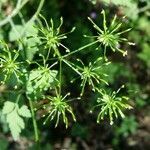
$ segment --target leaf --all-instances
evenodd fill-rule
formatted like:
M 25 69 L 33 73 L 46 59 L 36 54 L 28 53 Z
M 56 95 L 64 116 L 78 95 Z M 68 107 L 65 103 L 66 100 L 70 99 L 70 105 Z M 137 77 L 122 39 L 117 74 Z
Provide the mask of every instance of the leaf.
M 26 24 L 25 29 L 25 35 L 23 36 L 27 37 L 25 41 L 26 45 L 27 46 L 25 50 L 26 50 L 26 56 L 29 61 L 31 61 L 33 59 L 34 55 L 34 54 L 40 49 L 36 46 L 40 44 L 40 39 L 37 35 L 38 33 L 38 29 L 34 27 L 35 22 L 34 24 L 34 22 L 30 22 Z
M 9 129 L 8 124 L 7 126 L 6 118 L 4 114 L 2 114 L 2 110 L 0 110 L 0 122 L 2 130 L 4 133 L 8 133 Z
M 25 126 L 24 123 L 23 119 L 17 114 L 17 110 L 12 111 L 10 114 L 8 114 L 6 118 L 7 122 L 9 125 L 10 130 L 13 137 L 15 141 L 19 139 L 19 135 L 20 135 L 22 128 L 23 130 Z
M 26 24 L 25 29 L 26 37 L 32 36 L 36 36 L 38 32 L 38 29 L 34 27 L 35 23 L 34 22 L 30 22 Z
M 37 44 L 41 43 L 40 42 L 40 39 L 37 37 L 31 37 L 33 38 L 28 38 L 26 41 L 27 48 L 26 49 L 26 56 L 29 61 L 31 61 L 33 59 L 34 55 L 39 49 L 37 46 Z
M 127 7 L 130 5 L 131 5 L 132 1 L 133 0 L 127 0 L 129 1 L 125 0 L 111 0 L 111 3 L 110 2 L 110 0 L 104 0 L 102 1 L 108 4 L 110 4 L 113 3 L 115 5 L 119 5 Z M 100 1 L 101 0 L 99 0 L 99 1 Z
M 15 25 L 13 29 L 12 27 L 9 33 L 9 39 L 11 42 L 14 41 L 19 40 L 17 39 L 21 38 L 21 35 L 22 37 L 24 27 L 21 25 Z
M 122 8 L 122 12 L 126 14 L 125 15 L 129 17 L 129 18 L 134 20 L 137 19 L 139 11 L 137 3 L 132 0 L 110 0 L 112 1 L 108 0 L 98 0 L 100 3 L 102 1 L 108 5 L 112 5 L 113 4 L 117 6 L 118 8 L 119 6 L 121 10 Z
M 13 102 L 7 101 L 4 103 L 4 106 L 2 112 L 4 114 L 8 114 L 9 113 L 14 109 L 15 105 Z
M 139 11 L 137 3 L 131 3 L 131 4 L 127 6 L 129 7 L 124 7 L 123 10 L 128 17 L 133 20 L 135 20 L 139 17 L 138 16 Z
M 31 116 L 31 114 L 29 110 L 26 105 L 23 105 L 18 111 L 19 115 L 23 116 L 24 117 L 30 118 Z
M 19 139 L 20 134 L 23 128 L 24 130 L 25 126 L 23 118 L 21 116 L 29 118 L 30 116 L 31 118 L 31 115 L 29 109 L 28 110 L 27 106 L 23 105 L 19 110 L 19 108 L 18 104 L 8 101 L 7 100 L 4 104 L 3 110 L 2 111 L 3 115 L 6 115 L 6 121 L 8 124 L 12 135 L 14 140 L 15 140 L 15 141 Z
M 35 53 L 39 50 L 37 46 L 36 45 L 40 43 L 40 40 L 38 36 L 37 35 L 38 31 L 34 26 L 34 22 L 30 22 L 26 24 L 24 25 L 26 26 L 20 25 L 14 25 L 14 29 L 13 27 L 9 33 L 9 40 L 11 41 L 15 41 L 19 39 L 20 38 L 22 38 L 23 42 L 26 46 L 25 51 L 26 51 L 27 59 L 31 61 L 32 60 Z
M 50 70 L 47 68 L 37 68 L 39 69 L 32 70 L 30 73 L 29 78 L 27 84 L 27 94 L 31 96 L 32 95 L 34 99 L 38 99 L 37 98 L 42 96 L 43 92 L 47 90 L 48 88 L 52 87 L 52 85 L 55 80 L 57 73 L 57 71 L 55 70 Z
M 33 27 L 34 23 L 35 22 L 31 22 L 27 23 L 25 26 L 18 24 L 20 25 L 14 25 L 14 27 L 12 27 L 9 33 L 9 40 L 11 41 L 15 41 L 22 37 L 26 37 L 33 36 L 37 35 L 38 31 L 37 29 Z

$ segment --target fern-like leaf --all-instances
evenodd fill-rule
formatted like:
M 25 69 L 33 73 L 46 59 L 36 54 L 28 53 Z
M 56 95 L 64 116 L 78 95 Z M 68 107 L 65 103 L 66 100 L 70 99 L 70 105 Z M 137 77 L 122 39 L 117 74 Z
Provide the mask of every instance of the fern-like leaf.
M 12 135 L 14 140 L 15 140 L 15 141 L 19 139 L 20 134 L 22 130 L 23 129 L 25 128 L 25 124 L 23 119 L 22 117 L 30 118 L 31 116 L 31 114 L 28 108 L 26 107 L 28 106 L 23 105 L 20 109 L 17 103 L 9 102 L 11 101 L 6 101 L 4 104 L 4 106 L 2 112 L 3 115 L 6 115 L 6 120 L 8 124 Z

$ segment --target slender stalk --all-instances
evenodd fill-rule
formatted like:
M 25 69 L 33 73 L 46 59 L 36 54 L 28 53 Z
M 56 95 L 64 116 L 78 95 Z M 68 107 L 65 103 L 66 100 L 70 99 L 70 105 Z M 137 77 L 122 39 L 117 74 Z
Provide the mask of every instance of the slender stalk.
M 17 97 L 16 102 L 17 104 L 19 102 L 21 95 L 20 93 Z
M 65 63 L 72 69 L 81 76 L 82 74 L 75 68 L 64 59 L 63 60 L 64 64 Z
M 32 18 L 27 22 L 34 21 L 40 12 L 44 4 L 45 0 L 41 0 L 36 12 L 35 13 L 32 17 Z
M 28 25 L 31 21 L 32 22 L 36 19 L 42 8 L 44 4 L 45 0 L 41 0 L 36 12 L 34 14 L 29 21 L 27 21 L 24 27 L 23 32 L 23 34 L 26 29 L 27 27 L 28 29 Z
M 4 89 L 4 91 L 0 91 L 0 95 L 2 93 L 14 93 L 21 94 L 25 92 L 25 90 L 21 90 L 19 91 L 15 90 L 11 89 L 13 90 L 9 90 L 5 89 L 7 90 Z
M 63 58 L 67 57 L 80 51 L 84 49 L 97 43 L 98 41 L 99 43 L 98 39 L 97 41 L 95 41 L 84 46 L 80 48 L 69 53 L 61 57 Z
M 38 142 L 39 140 L 38 130 L 37 123 L 35 117 L 35 115 L 32 101 L 29 97 L 28 100 L 29 98 L 29 102 L 31 113 L 33 124 L 35 137 L 35 141 Z
M 21 22 L 24 26 L 25 25 L 25 21 L 22 13 L 21 14 L 21 10 L 18 14 L 21 20 Z
M 61 92 L 62 80 L 62 59 L 60 58 L 59 73 L 59 83 L 60 81 L 59 89 L 59 93 L 61 96 Z

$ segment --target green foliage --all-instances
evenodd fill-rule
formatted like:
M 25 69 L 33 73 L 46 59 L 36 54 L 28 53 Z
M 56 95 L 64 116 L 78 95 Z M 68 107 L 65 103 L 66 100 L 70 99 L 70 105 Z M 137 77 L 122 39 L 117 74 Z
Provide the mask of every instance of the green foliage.
M 101 94 L 102 97 L 97 100 L 97 104 L 94 108 L 100 106 L 100 110 L 97 117 L 97 123 L 104 119 L 105 115 L 109 116 L 111 126 L 113 124 L 114 118 L 125 117 L 123 110 L 133 108 L 127 103 L 129 99 L 125 96 L 116 96 L 120 90 L 107 94 L 105 88 L 109 85 L 108 81 L 109 75 L 103 70 L 111 64 L 106 56 L 106 51 L 111 50 L 114 52 L 121 52 L 125 56 L 127 55 L 127 51 L 120 48 L 122 43 L 126 43 L 133 46 L 133 43 L 128 42 L 127 38 L 123 38 L 121 35 L 131 30 L 131 29 L 122 30 L 122 23 L 118 22 L 116 14 L 110 24 L 106 20 L 106 15 L 104 10 L 101 12 L 103 16 L 103 29 L 96 25 L 92 19 L 88 17 L 89 21 L 92 23 L 93 27 L 97 31 L 97 35 L 95 36 L 88 30 L 89 35 L 85 35 L 85 37 L 90 37 L 90 40 L 87 40 L 86 44 L 74 50 L 74 41 L 70 42 L 67 35 L 75 30 L 74 26 L 71 31 L 63 33 L 62 25 L 64 25 L 63 18 L 61 17 L 58 27 L 51 18 L 49 23 L 45 17 L 39 14 L 43 0 L 41 0 L 37 11 L 33 17 L 27 22 L 19 16 L 21 19 L 22 24 L 14 23 L 11 18 L 10 23 L 11 27 L 8 36 L 10 43 L 7 44 L 1 40 L 0 63 L 0 70 L 2 74 L 1 83 L 3 83 L 6 87 L 2 93 L 2 97 L 9 98 L 8 94 L 15 97 L 19 94 L 23 101 L 16 100 L 16 102 L 5 101 L 2 111 L 2 114 L 6 116 L 6 121 L 8 124 L 14 140 L 18 140 L 21 131 L 25 128 L 24 117 L 28 118 L 32 117 L 36 142 L 39 141 L 37 119 L 41 119 L 41 116 L 45 117 L 43 125 L 44 125 L 49 121 L 55 121 L 55 126 L 56 128 L 61 121 L 65 124 L 66 128 L 71 124 L 71 121 L 76 121 L 76 116 L 69 102 L 78 99 L 84 99 L 84 93 L 86 93 L 86 89 L 92 89 L 91 93 L 97 94 Z M 65 84 L 64 80 L 66 71 L 66 67 L 74 72 L 82 81 L 78 83 L 81 87 L 81 91 L 79 96 L 75 94 L 76 98 L 72 99 L 65 99 L 69 96 L 72 97 L 72 95 L 65 92 L 65 87 L 70 85 L 73 77 L 72 75 L 67 79 L 69 82 Z M 76 54 L 83 50 L 86 55 L 86 49 L 91 50 L 92 60 L 86 64 L 86 60 L 83 64 L 83 58 L 78 58 Z M 96 53 L 98 48 L 93 49 L 93 46 L 97 46 L 98 44 L 104 52 L 103 58 L 100 53 L 93 59 L 93 53 Z M 15 83 L 16 85 L 14 89 L 6 81 L 11 80 L 13 75 L 17 79 Z M 68 40 L 69 46 L 65 46 L 64 39 Z M 73 82 L 71 85 L 74 89 L 77 83 Z M 26 107 L 29 102 L 30 110 Z M 71 46 L 71 50 L 67 47 Z M 17 50 L 13 50 L 15 46 Z M 20 103 L 22 107 L 18 107 Z M 40 115 L 39 111 L 43 111 Z M 34 104 L 37 103 L 38 107 Z
M 89 0 L 95 5 L 99 3 L 103 3 L 102 2 L 107 5 L 113 5 L 117 7 L 121 12 L 122 13 L 129 17 L 130 19 L 134 20 L 138 19 L 140 13 L 143 12 L 147 14 L 149 16 L 150 1 L 148 0 L 127 0 L 129 1 L 125 0 L 110 0 L 112 1 L 108 0 Z M 143 6 L 145 7 L 140 8 L 142 7 L 138 7 L 138 1 L 139 3 L 142 2 L 147 4 L 145 5 Z
M 43 96 L 43 92 L 48 90 L 48 88 L 52 88 L 52 84 L 54 81 L 56 77 L 57 73 L 57 71 L 55 70 L 50 70 L 51 67 L 49 67 L 46 65 L 47 66 L 42 67 L 44 66 L 39 66 L 39 68 L 32 70 L 29 75 L 29 78 L 27 78 L 27 87 L 26 92 L 28 96 L 33 96 L 31 95 L 35 96 L 33 97 L 34 99 L 41 98 Z
M 81 137 L 82 139 L 86 139 L 88 136 L 88 130 L 87 126 L 81 125 L 79 123 L 75 123 L 72 128 L 71 132 L 72 136 L 77 137 Z
M 130 5 L 132 0 L 127 0 L 129 1 L 123 0 L 113 0 L 111 1 L 113 4 L 117 5 L 128 6 Z M 109 3 L 111 2 L 109 0 L 103 0 L 104 2 Z
M 125 137 L 129 136 L 129 134 L 133 134 L 136 133 L 137 127 L 138 127 L 138 123 L 136 121 L 134 116 L 128 116 L 130 117 L 126 117 L 121 124 L 121 125 L 117 130 L 117 134 L 122 135 Z
M 20 39 L 19 48 L 24 51 L 24 48 L 26 48 L 25 51 L 25 56 L 30 62 L 33 58 L 35 53 L 39 50 L 37 46 L 40 42 L 40 38 L 38 36 L 37 38 L 38 30 L 34 27 L 35 23 L 32 21 L 30 21 L 24 25 L 20 24 L 17 25 L 15 24 L 14 23 L 9 33 L 9 39 L 12 43 L 13 42 L 18 40 L 19 41 Z
M 119 145 L 120 139 L 121 137 L 126 138 L 132 135 L 136 134 L 136 132 L 138 128 L 138 122 L 137 122 L 135 117 L 132 115 L 127 117 L 126 117 L 119 126 L 115 126 L 114 129 L 115 132 L 114 133 L 115 135 L 112 142 L 114 146 L 115 146 Z
M 56 0 L 45 1 L 43 6 L 44 0 L 0 0 L 0 7 L 0 44 L 0 149 L 69 149 L 113 149 L 118 150 L 122 149 L 122 144 L 127 149 L 136 149 L 149 147 L 148 136 L 150 86 L 150 69 L 149 54 L 150 32 L 149 28 L 150 4 L 150 0 L 81 0 L 68 2 L 68 0 L 64 0 L 60 1 Z M 9 101 L 14 107 L 11 113 L 3 114 L 3 110 Z M 11 124 L 14 134 L 18 135 L 17 141 L 12 142 L 13 138 L 9 133 Z M 115 91 L 121 85 L 125 85 L 125 88 L 119 92 Z M 23 115 L 30 110 L 31 113 L 27 119 Z M 122 54 L 127 56 L 121 58 L 120 49 Z M 37 143 L 32 142 L 35 136 Z M 7 119 L 9 115 L 15 117 Z M 129 110 L 132 106 L 135 110 Z M 18 123 L 12 125 L 13 121 Z M 64 131 L 65 126 L 68 128 Z M 135 42 L 131 43 L 127 40 Z M 20 99 L 16 99 L 19 95 Z M 70 91 L 70 94 L 65 93 Z M 7 123 L 11 120 L 12 123 Z
M 121 77 L 126 78 L 130 78 L 128 79 L 132 78 L 132 76 L 130 71 L 126 66 L 125 67 L 123 63 L 113 62 L 108 65 L 104 67 L 102 67 L 102 71 L 106 73 L 107 74 L 109 74 L 109 78 L 107 80 L 108 83 L 111 84 L 115 83 L 116 80 Z
M 0 139 L 0 142 L 1 150 L 7 150 L 8 148 L 9 143 L 8 142 L 6 139 Z
M 6 101 L 4 104 L 4 106 L 2 112 L 3 115 L 6 115 L 6 120 L 8 124 L 12 135 L 14 139 L 14 140 L 18 140 L 19 136 L 21 132 L 21 130 L 25 128 L 25 124 L 23 119 L 22 117 L 30 118 L 31 116 L 31 114 L 29 110 L 26 105 L 24 105 L 19 108 L 18 104 L 17 103 L 9 102 L 11 101 Z
M 21 31 L 23 31 L 23 26 L 21 25 L 15 25 L 15 28 L 12 28 L 9 33 L 9 40 L 11 41 L 15 41 L 19 39 L 20 37 L 21 39 L 22 33 Z
M 142 53 L 141 51 L 138 55 L 138 57 L 144 61 L 145 61 L 145 62 L 150 69 L 150 58 L 149 60 L 150 56 L 150 46 L 149 45 L 145 43 L 143 46 L 143 48 Z

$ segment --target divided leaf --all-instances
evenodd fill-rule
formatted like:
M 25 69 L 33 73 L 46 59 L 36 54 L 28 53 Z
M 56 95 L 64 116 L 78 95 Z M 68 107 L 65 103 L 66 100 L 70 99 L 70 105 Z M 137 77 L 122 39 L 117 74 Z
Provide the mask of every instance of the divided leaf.
M 19 115 L 20 115 L 24 117 L 30 118 L 31 116 L 31 115 L 30 111 L 26 105 L 23 105 L 18 111 Z
M 15 141 L 19 139 L 19 136 L 23 128 L 24 130 L 25 126 L 24 121 L 22 117 L 30 118 L 31 116 L 31 114 L 28 108 L 26 107 L 28 106 L 23 105 L 20 109 L 18 105 L 18 104 L 8 101 L 7 100 L 4 104 L 4 106 L 2 112 L 3 115 L 6 115 L 6 120 L 8 124 L 12 135 L 14 140 L 15 140 Z
M 15 105 L 13 102 L 7 101 L 4 103 L 4 106 L 2 112 L 4 114 L 8 114 L 9 113 L 14 109 Z
M 57 73 L 57 71 L 55 70 L 51 70 L 48 68 L 42 67 L 44 68 L 39 68 L 31 71 L 29 75 L 29 78 L 27 82 L 27 92 L 28 96 L 33 96 L 34 99 L 38 99 L 36 98 L 41 97 L 44 91 L 48 90 L 48 88 L 52 87 L 52 84 L 55 80 Z
M 15 26 L 13 29 L 12 27 L 9 33 L 9 40 L 12 42 L 18 40 L 20 37 L 21 39 L 21 35 L 22 37 L 24 27 L 21 25 L 15 25 Z

